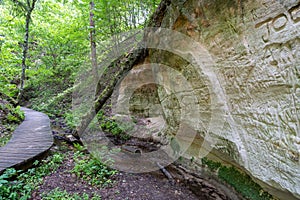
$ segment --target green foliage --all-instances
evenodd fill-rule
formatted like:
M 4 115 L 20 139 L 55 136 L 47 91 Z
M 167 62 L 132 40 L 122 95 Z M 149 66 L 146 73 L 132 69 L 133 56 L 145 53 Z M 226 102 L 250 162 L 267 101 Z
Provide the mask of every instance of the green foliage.
M 1 92 L 10 97 L 16 98 L 18 93 L 17 83 L 16 83 L 21 70 L 19 66 L 21 63 L 22 51 L 22 47 L 19 42 L 23 40 L 23 32 L 24 22 L 22 18 L 16 18 L 12 15 L 10 11 L 11 7 L 7 4 L 3 4 L 5 5 L 0 5 L 0 44 L 1 42 L 0 51 L 0 84 Z
M 7 102 L 3 101 L 0 102 L 0 111 L 1 109 L 0 117 L 1 121 L 0 122 L 0 126 L 1 130 L 0 135 L 0 146 L 4 146 L 10 139 L 13 132 L 20 122 L 21 123 L 24 119 L 24 113 L 21 111 L 19 106 L 15 107 L 11 104 Z
M 88 194 L 84 193 L 81 195 L 74 193 L 76 194 L 69 194 L 66 190 L 62 190 L 59 188 L 55 188 L 55 189 L 51 191 L 48 193 L 43 193 L 42 195 L 42 199 L 45 200 L 101 200 L 101 196 L 95 194 L 91 198 Z
M 10 105 L 10 109 L 11 111 L 7 116 L 7 121 L 10 123 L 19 123 L 24 120 L 25 116 L 23 111 L 21 111 L 20 106 L 15 107 L 17 108 L 12 108 L 10 104 L 6 104 L 9 105 Z
M 72 98 L 71 100 L 72 91 L 72 87 L 65 90 L 58 94 L 56 89 L 60 90 L 57 87 L 59 84 L 56 86 L 54 86 L 50 89 L 46 89 L 36 97 L 31 99 L 32 105 L 33 103 L 32 108 L 38 111 L 44 112 L 50 116 L 66 116 L 66 113 L 68 113 L 68 110 L 71 109 L 71 104 Z M 26 87 L 27 91 L 30 88 Z
M 239 171 L 236 168 L 232 167 L 222 166 L 221 163 L 210 160 L 209 159 L 205 157 L 206 158 L 202 158 L 202 164 L 206 165 L 209 169 L 213 171 L 217 171 L 218 177 L 225 182 L 230 185 L 238 192 L 242 194 L 246 199 L 255 200 L 268 200 L 273 199 L 273 197 L 262 189 L 258 184 L 254 182 L 250 176 Z
M 74 173 L 79 177 L 86 181 L 90 184 L 93 185 L 109 186 L 112 182 L 110 178 L 113 175 L 117 173 L 117 171 L 111 169 L 103 163 L 98 159 L 95 158 L 80 151 L 78 151 L 74 153 L 74 157 L 75 165 L 72 171 Z
M 15 123 L 19 122 L 19 119 L 10 113 L 7 115 L 7 121 L 10 122 Z
M 101 29 L 96 29 L 97 37 L 101 40 L 105 40 L 113 35 L 133 29 L 138 28 L 143 28 L 147 22 L 148 16 L 153 13 L 154 9 L 156 8 L 160 1 L 158 0 L 146 0 L 142 1 L 138 0 L 122 0 L 124 1 L 113 0 L 107 1 L 105 0 L 95 2 L 95 9 L 96 27 L 101 27 Z
M 5 134 L 1 136 L 0 139 L 0 147 L 5 145 L 11 138 L 11 134 Z
M 0 177 L 0 198 L 1 200 L 6 198 L 9 199 L 17 199 L 18 196 L 15 190 L 17 190 L 21 187 L 19 185 L 14 183 L 15 182 L 9 182 L 8 180 L 17 174 L 17 172 L 16 170 L 11 168 L 12 169 L 7 169 Z
M 14 111 L 14 114 L 18 116 L 21 120 L 24 120 L 25 119 L 25 115 L 23 111 L 22 111 L 20 106 L 17 106 Z
M 66 124 L 70 127 L 74 129 L 74 127 L 75 129 L 77 125 L 78 127 L 79 121 L 79 116 L 75 115 L 75 113 L 70 112 L 66 112 L 64 115 Z
M 33 168 L 29 169 L 26 173 L 19 173 L 22 171 L 17 171 L 14 169 L 7 169 L 0 177 L 0 200 L 4 199 L 13 200 L 21 199 L 22 200 L 29 199 L 31 196 L 31 192 L 35 189 L 42 183 L 43 177 L 49 174 L 57 169 L 63 161 L 64 157 L 62 154 L 57 153 L 52 156 L 47 158 L 47 159 L 42 161 L 40 166 Z M 18 177 L 13 181 L 9 180 L 16 175 Z M 35 161 L 33 165 L 38 165 L 40 161 Z
M 103 112 L 99 112 L 97 115 L 97 117 L 100 122 L 100 126 L 103 131 L 110 133 L 114 136 L 115 136 L 123 140 L 127 140 L 130 139 L 130 135 L 126 134 L 126 131 L 130 130 L 133 127 L 128 126 L 125 124 L 121 124 L 119 123 L 115 120 L 104 115 Z
M 28 66 L 26 70 L 26 82 L 24 90 L 24 96 L 20 103 L 29 105 L 34 109 L 44 112 L 51 116 L 64 116 L 71 107 L 72 97 L 72 88 L 79 68 L 88 68 L 90 60 L 89 21 L 89 1 L 64 1 L 40 0 L 32 14 L 31 23 L 28 57 L 26 64 Z M 7 1 L 0 5 L 0 87 L 3 93 L 10 97 L 16 98 L 18 94 L 18 89 L 20 82 L 22 52 L 24 32 L 25 18 L 23 14 L 24 10 L 16 13 L 14 8 L 22 8 L 22 6 L 16 7 L 11 1 Z M 95 16 L 97 47 L 101 50 L 99 43 L 105 41 L 115 34 L 127 31 L 134 28 L 142 28 L 146 22 L 148 15 L 153 12 L 159 2 L 158 0 L 148 0 L 142 1 L 134 0 L 116 1 L 99 0 L 95 2 L 95 8 L 94 12 Z M 76 125 L 73 119 L 69 117 L 68 121 L 72 128 Z M 103 56 L 99 52 L 98 59 L 100 60 Z M 10 121 L 15 121 L 15 117 L 10 117 Z M 116 135 L 118 130 L 113 131 Z
M 77 151 L 82 152 L 86 150 L 86 147 L 81 145 L 77 143 L 76 144 L 75 142 L 74 147 Z

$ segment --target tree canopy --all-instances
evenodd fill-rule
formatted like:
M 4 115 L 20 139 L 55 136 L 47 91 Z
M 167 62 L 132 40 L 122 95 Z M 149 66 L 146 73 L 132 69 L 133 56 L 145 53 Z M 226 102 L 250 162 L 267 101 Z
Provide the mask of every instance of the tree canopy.
M 22 66 L 26 68 L 23 102 L 28 102 L 39 109 L 48 104 L 60 94 L 71 88 L 74 82 L 74 78 L 79 67 L 90 61 L 90 32 L 93 28 L 96 46 L 115 34 L 134 29 L 144 27 L 150 14 L 154 11 L 159 2 L 156 0 L 125 0 L 121 1 L 113 0 L 101 0 L 91 1 L 95 4 L 93 10 L 95 27 L 91 27 L 89 19 L 90 15 L 90 1 L 82 0 L 62 0 L 58 1 L 54 0 L 5 0 L 0 2 L 0 92 L 12 98 L 16 99 L 22 84 Z M 24 50 L 26 47 L 26 32 L 28 32 L 28 47 L 24 56 Z M 30 23 L 29 30 L 26 23 Z

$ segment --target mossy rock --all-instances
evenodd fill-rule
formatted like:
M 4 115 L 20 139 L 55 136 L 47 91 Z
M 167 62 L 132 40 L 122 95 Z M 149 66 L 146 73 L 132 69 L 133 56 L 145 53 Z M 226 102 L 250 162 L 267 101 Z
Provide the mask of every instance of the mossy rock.
M 203 164 L 212 171 L 217 173 L 217 174 L 220 179 L 221 180 L 230 185 L 239 193 L 247 199 L 252 200 L 269 200 L 274 199 L 271 195 L 263 190 L 260 185 L 253 181 L 251 177 L 232 166 L 225 166 L 218 162 L 212 161 L 205 157 L 206 158 L 202 158 L 202 164 Z

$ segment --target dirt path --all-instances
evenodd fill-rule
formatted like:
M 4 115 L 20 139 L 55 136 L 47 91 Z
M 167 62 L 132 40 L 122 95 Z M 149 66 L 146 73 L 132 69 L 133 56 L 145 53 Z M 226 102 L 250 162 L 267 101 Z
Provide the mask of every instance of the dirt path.
M 71 172 L 75 164 L 73 157 L 74 152 L 71 145 L 64 144 L 64 146 L 68 146 L 69 149 L 64 153 L 66 158 L 57 171 L 45 177 L 44 182 L 37 191 L 33 193 L 33 199 L 41 199 L 41 194 L 54 190 L 56 187 L 66 191 L 71 194 L 77 193 L 81 195 L 85 193 L 91 196 L 96 193 L 101 196 L 103 200 L 122 200 L 126 199 L 131 200 L 179 200 L 183 199 L 188 200 L 194 200 L 198 199 L 205 200 L 222 200 L 241 199 L 233 194 L 224 192 L 224 191 L 220 185 L 212 183 L 208 180 L 196 178 L 191 175 L 186 174 L 182 171 L 178 171 L 177 167 L 172 165 L 167 168 L 172 175 L 174 179 L 172 184 L 169 180 L 160 170 L 149 173 L 139 174 L 133 174 L 120 172 L 112 177 L 114 184 L 110 187 L 103 188 L 90 185 Z M 57 147 L 52 148 L 52 150 L 58 149 L 61 144 L 57 138 L 68 138 L 72 131 L 69 131 L 61 119 L 56 122 L 52 121 L 52 127 L 53 133 L 56 139 L 56 143 Z M 131 145 L 143 146 L 147 150 L 154 148 L 151 144 L 144 141 L 136 141 L 134 138 L 126 142 L 126 144 Z
M 91 196 L 96 193 L 102 197 L 101 199 L 106 200 L 110 199 L 115 200 L 122 200 L 126 199 L 131 200 L 179 200 L 183 199 L 188 200 L 200 199 L 194 194 L 182 183 L 178 181 L 173 184 L 159 171 L 153 172 L 154 173 L 136 174 L 124 173 L 120 172 L 113 177 L 114 184 L 110 187 L 101 188 L 100 186 L 96 187 L 91 185 L 77 177 L 69 171 L 74 168 L 73 152 L 70 151 L 66 153 L 66 158 L 63 164 L 59 167 L 57 171 L 45 177 L 44 182 L 37 191 L 33 192 L 32 198 L 33 200 L 41 199 L 41 195 L 43 192 L 47 193 L 57 188 L 64 190 L 71 194 L 76 193 L 81 194 L 86 193 Z

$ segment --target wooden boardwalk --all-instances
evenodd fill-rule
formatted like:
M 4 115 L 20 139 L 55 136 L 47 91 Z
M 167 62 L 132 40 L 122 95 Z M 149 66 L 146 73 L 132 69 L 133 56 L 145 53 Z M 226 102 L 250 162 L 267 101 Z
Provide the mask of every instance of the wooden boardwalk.
M 37 159 L 47 152 L 53 143 L 53 138 L 50 126 L 50 121 L 48 116 L 40 112 L 35 111 L 27 108 L 21 108 L 25 113 L 25 120 L 21 124 L 14 132 L 9 142 L 4 146 L 0 148 L 0 173 L 2 173 L 5 169 L 10 167 L 21 168 L 25 168 L 29 167 L 34 160 Z

